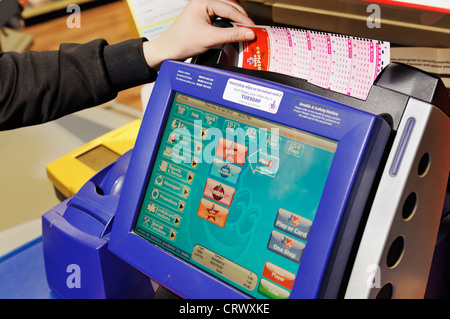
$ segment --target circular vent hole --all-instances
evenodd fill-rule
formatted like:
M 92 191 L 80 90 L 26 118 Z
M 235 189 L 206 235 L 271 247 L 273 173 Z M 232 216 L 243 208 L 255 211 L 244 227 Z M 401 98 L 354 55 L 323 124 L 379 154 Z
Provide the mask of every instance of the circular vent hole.
M 429 169 L 431 160 L 431 156 L 430 153 L 426 152 L 421 158 L 419 162 L 418 169 L 418 175 L 422 177 L 423 176 L 425 176 Z
M 380 289 L 376 297 L 376 299 L 390 299 L 392 298 L 393 290 L 393 286 L 391 283 L 387 283 Z
M 391 245 L 388 252 L 386 262 L 388 267 L 390 268 L 394 268 L 399 262 L 403 254 L 405 241 L 403 236 L 400 236 L 395 239 Z
M 402 218 L 405 220 L 409 220 L 412 216 L 416 209 L 417 205 L 418 198 L 417 193 L 413 192 L 408 195 L 408 196 L 405 200 L 402 210 Z

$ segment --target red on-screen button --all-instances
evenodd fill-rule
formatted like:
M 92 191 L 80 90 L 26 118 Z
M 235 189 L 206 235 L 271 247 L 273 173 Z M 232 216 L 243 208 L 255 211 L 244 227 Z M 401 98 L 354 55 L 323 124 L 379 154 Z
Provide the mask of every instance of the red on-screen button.
M 296 276 L 292 273 L 288 271 L 269 262 L 266 262 L 265 265 L 263 272 L 263 276 L 280 285 L 288 289 L 292 290 L 292 289 Z

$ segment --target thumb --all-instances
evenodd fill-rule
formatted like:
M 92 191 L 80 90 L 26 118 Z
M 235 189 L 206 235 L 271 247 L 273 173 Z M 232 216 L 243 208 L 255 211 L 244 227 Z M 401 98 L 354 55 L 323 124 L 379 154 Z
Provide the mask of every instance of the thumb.
M 245 41 L 250 41 L 256 38 L 254 31 L 249 28 L 241 27 L 219 28 L 215 27 L 215 40 L 218 42 L 214 44 L 216 45 L 222 43 L 240 42 Z

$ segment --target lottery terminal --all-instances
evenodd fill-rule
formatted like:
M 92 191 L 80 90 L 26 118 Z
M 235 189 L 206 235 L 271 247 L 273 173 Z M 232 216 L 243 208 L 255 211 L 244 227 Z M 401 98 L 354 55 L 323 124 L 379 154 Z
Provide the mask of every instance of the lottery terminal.
M 176 298 L 197 299 L 209 298 L 228 299 L 253 298 L 290 299 L 444 298 L 448 297 L 449 237 L 448 231 L 450 150 L 450 102 L 447 90 L 439 77 L 407 65 L 392 62 L 381 65 L 365 97 L 356 97 L 304 79 L 286 74 L 236 66 L 242 58 L 242 44 L 232 44 L 213 49 L 189 62 L 164 61 L 143 117 L 129 128 L 136 136 L 134 146 L 120 153 L 111 163 L 100 169 L 74 193 L 66 196 L 42 217 L 42 239 L 47 280 L 50 289 L 60 298 L 153 298 L 166 294 Z M 77 265 L 86 279 L 78 289 L 67 284 L 68 265 Z M 372 42 L 377 61 L 382 64 L 382 42 Z M 218 21 L 222 27 L 235 27 L 224 21 Z M 257 65 L 250 55 L 243 59 Z

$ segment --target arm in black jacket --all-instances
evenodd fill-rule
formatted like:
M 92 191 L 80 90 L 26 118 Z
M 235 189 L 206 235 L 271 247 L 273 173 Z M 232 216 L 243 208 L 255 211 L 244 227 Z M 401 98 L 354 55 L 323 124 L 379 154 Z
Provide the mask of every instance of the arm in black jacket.
M 218 16 L 246 25 L 254 24 L 241 6 L 234 0 L 223 1 L 219 0 L 191 0 L 166 32 L 156 39 L 143 43 L 143 39 L 131 40 L 109 46 L 104 40 L 96 40 L 86 44 L 63 44 L 58 51 L 15 53 L 0 53 L 0 131 L 45 122 L 82 109 L 100 104 L 114 98 L 120 90 L 155 80 L 157 73 L 148 66 L 158 68 L 162 61 L 168 59 L 182 60 L 199 54 L 217 45 L 230 42 L 249 41 L 255 38 L 254 32 L 247 28 L 219 28 L 212 25 L 212 18 Z
M 156 80 L 156 72 L 148 67 L 145 61 L 142 49 L 143 39 L 130 40 L 109 46 L 105 40 L 99 39 L 85 44 L 63 44 L 58 51 L 31 52 L 19 53 L 8 52 L 0 53 L 0 130 L 9 129 L 46 122 L 74 112 L 106 102 L 116 97 L 118 91 Z

